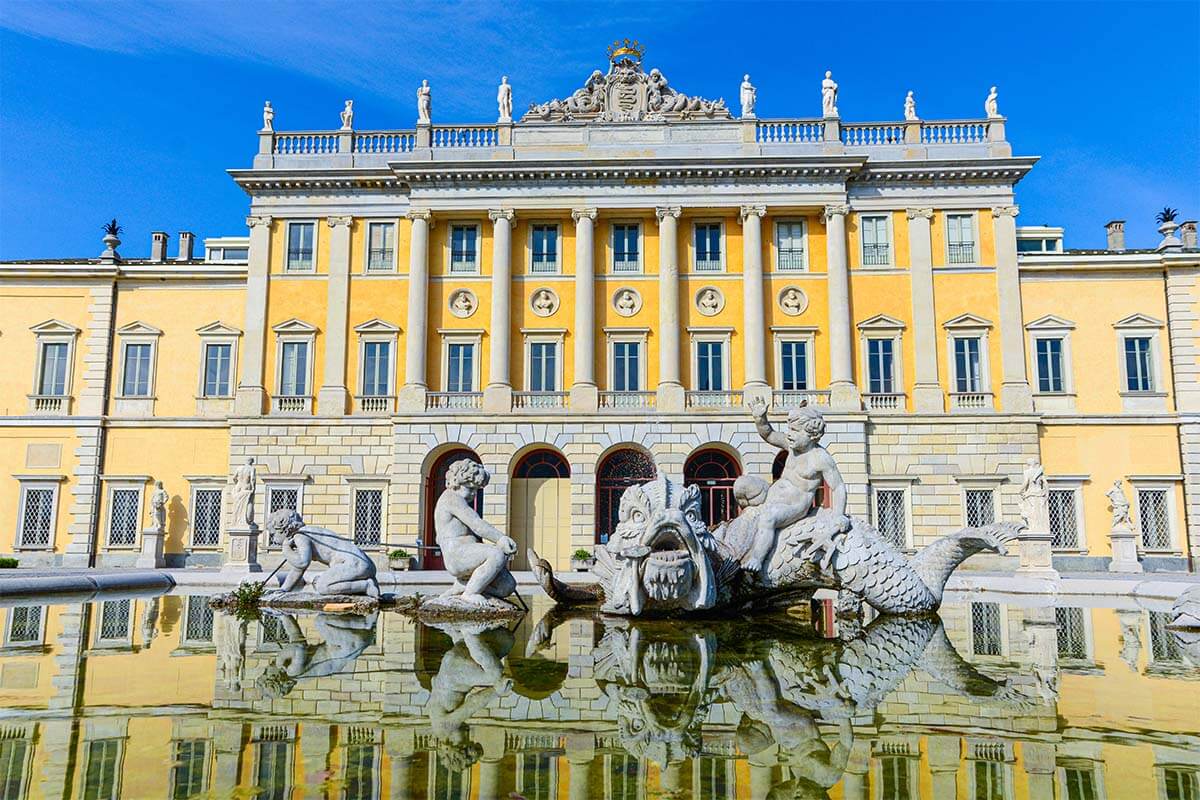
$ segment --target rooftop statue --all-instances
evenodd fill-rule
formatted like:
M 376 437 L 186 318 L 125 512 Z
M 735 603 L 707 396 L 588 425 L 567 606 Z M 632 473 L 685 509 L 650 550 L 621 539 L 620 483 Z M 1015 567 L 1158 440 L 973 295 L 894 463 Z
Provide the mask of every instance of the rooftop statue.
M 823 116 L 827 118 L 835 118 L 839 116 L 837 105 L 838 84 L 833 80 L 831 71 L 826 71 L 822 84 L 822 106 Z
M 904 119 L 907 121 L 918 121 L 916 109 L 916 104 L 913 91 L 909 90 L 904 101 Z
M 263 115 L 263 126 L 261 130 L 264 132 L 270 132 L 274 130 L 273 125 L 274 111 L 269 100 L 264 102 Z
M 431 89 L 428 80 L 423 80 L 421 87 L 417 89 L 418 112 L 418 124 L 431 124 Z
M 497 91 L 498 115 L 498 122 L 503 123 L 511 123 L 512 119 L 512 88 L 508 81 L 507 76 L 503 76 Z
M 346 100 L 345 102 L 343 111 L 340 113 L 341 125 L 341 130 L 351 130 L 353 127 L 353 100 Z
M 998 94 L 996 86 L 992 86 L 985 101 L 985 112 L 988 119 L 1001 117 L 998 110 Z
M 532 104 L 521 121 L 594 121 L 615 122 L 681 120 L 696 118 L 727 119 L 732 118 L 722 99 L 712 100 L 683 94 L 670 87 L 666 78 L 657 68 L 647 73 L 642 68 L 643 47 L 639 43 L 626 40 L 609 47 L 609 71 L 594 70 L 582 86 L 565 99 L 554 99 L 541 104 Z
M 848 592 L 886 614 L 919 614 L 937 610 L 948 577 L 963 560 L 979 552 L 1005 553 L 1005 544 L 1016 538 L 1020 526 L 1008 522 L 964 529 L 935 540 L 909 560 L 866 521 L 846 516 L 846 489 L 833 457 L 818 444 L 826 427 L 818 409 L 804 406 L 790 413 L 784 432 L 776 431 L 765 418 L 766 408 L 753 406 L 760 435 L 789 453 L 783 475 L 770 487 L 756 477 L 740 481 L 736 487 L 741 515 L 711 531 L 701 520 L 699 487 L 680 487 L 665 476 L 625 490 L 619 502 L 618 523 L 607 544 L 596 548 L 594 570 L 600 585 L 568 587 L 556 579 L 547 562 L 532 558 L 534 572 L 547 593 L 560 602 L 601 601 L 601 612 L 628 616 L 665 615 L 741 610 L 795 602 L 824 587 Z M 831 487 L 831 508 L 815 508 L 815 494 L 822 481 Z
M 749 74 L 745 74 L 740 89 L 741 119 L 754 119 L 757 92 L 755 87 L 751 84 Z

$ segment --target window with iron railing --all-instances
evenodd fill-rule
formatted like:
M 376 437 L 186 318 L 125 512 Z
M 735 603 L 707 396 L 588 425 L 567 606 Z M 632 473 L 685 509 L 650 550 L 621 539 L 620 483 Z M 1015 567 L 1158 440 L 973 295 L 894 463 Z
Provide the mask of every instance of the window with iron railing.
M 901 488 L 895 489 L 875 489 L 875 518 L 877 527 L 881 535 L 896 548 L 903 549 L 907 547 L 907 527 L 906 490 Z
M 56 499 L 57 489 L 52 486 L 33 487 L 25 485 L 22 489 L 22 514 L 20 526 L 20 535 L 18 544 L 23 547 L 49 547 L 53 535 L 54 506 Z
M 992 602 L 977 602 L 971 603 L 972 641 L 974 654 L 986 656 L 1001 656 L 1003 651 L 1003 634 L 1000 609 L 999 604 Z
M 1077 507 L 1077 491 L 1073 489 L 1050 489 L 1047 496 L 1050 528 L 1053 536 L 1052 547 L 1059 549 L 1076 549 L 1080 547 Z
M 311 222 L 289 223 L 288 228 L 286 259 L 285 267 L 287 271 L 312 271 L 314 267 L 315 224 Z
M 964 493 L 964 506 L 965 526 L 970 527 L 980 527 L 993 524 L 995 520 L 995 513 L 994 490 L 990 489 L 967 489 Z
M 805 242 L 805 231 L 803 222 L 777 222 L 775 226 L 777 259 L 776 269 L 780 271 L 803 271 L 807 269 Z
M 136 543 L 140 515 L 141 491 L 133 488 L 119 488 L 112 490 L 110 497 L 108 540 L 108 546 L 132 546 Z
M 455 273 L 474 273 L 479 269 L 478 248 L 478 226 L 457 224 L 451 226 L 451 255 L 450 272 Z
M 860 222 L 862 245 L 862 262 L 864 266 L 882 266 L 891 264 L 889 221 L 887 215 L 877 215 L 860 217 Z
M 1169 550 L 1172 544 L 1168 503 L 1168 492 L 1164 489 L 1139 489 L 1138 494 L 1138 510 L 1143 548 L 1151 550 Z
M 354 494 L 354 543 L 361 546 L 377 546 L 381 543 L 383 512 L 383 490 L 379 488 L 356 488 Z
M 371 222 L 368 228 L 368 255 L 366 269 L 370 272 L 384 272 L 393 270 L 395 263 L 395 224 L 390 222 Z
M 696 223 L 694 227 L 694 248 L 695 270 L 701 272 L 718 272 L 722 270 L 721 251 L 721 225 L 717 223 Z
M 613 271 L 627 273 L 640 271 L 639 245 L 640 239 L 640 224 L 613 224 L 612 229 Z
M 974 227 L 974 216 L 970 214 L 947 214 L 947 230 L 948 264 L 972 264 L 976 262 Z
M 531 272 L 538 273 L 552 273 L 557 272 L 559 267 L 558 256 L 558 226 L 551 224 L 534 224 L 531 229 Z

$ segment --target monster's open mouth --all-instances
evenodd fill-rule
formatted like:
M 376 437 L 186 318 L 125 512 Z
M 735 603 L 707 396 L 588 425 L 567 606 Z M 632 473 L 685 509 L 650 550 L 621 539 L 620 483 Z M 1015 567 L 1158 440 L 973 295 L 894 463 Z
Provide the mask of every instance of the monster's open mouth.
M 651 551 L 644 564 L 642 581 L 647 594 L 654 600 L 660 602 L 678 601 L 684 599 L 692 589 L 694 572 L 693 557 L 676 526 L 668 523 L 659 526 L 651 533 L 649 545 Z

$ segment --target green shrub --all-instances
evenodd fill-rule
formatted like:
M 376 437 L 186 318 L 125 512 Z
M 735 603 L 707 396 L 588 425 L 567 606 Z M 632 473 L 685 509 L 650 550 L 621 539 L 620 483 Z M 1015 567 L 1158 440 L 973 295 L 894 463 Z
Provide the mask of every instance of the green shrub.
M 583 561 L 590 560 L 592 557 L 592 553 L 586 549 L 580 548 L 575 551 L 572 555 L 572 560 Z
M 388 556 L 390 560 L 403 560 L 411 558 L 411 556 L 404 548 L 399 548 L 389 552 Z
M 18 561 L 16 558 L 6 557 L 0 557 L 0 568 L 9 569 L 14 569 L 18 567 Z
M 266 589 L 265 583 L 256 581 L 248 581 L 237 586 L 232 593 L 233 608 L 232 613 L 240 619 L 254 620 L 258 618 L 258 605 Z

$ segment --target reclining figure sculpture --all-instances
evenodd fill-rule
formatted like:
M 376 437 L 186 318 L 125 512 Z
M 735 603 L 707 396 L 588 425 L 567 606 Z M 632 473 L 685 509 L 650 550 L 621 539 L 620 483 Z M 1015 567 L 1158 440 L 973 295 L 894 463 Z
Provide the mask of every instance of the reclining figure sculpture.
M 742 508 L 738 517 L 710 531 L 701 520 L 699 487 L 682 488 L 664 476 L 626 490 L 619 503 L 618 525 L 606 545 L 596 547 L 594 572 L 601 583 L 589 587 L 559 582 L 548 563 L 531 552 L 529 560 L 540 583 L 551 597 L 564 604 L 601 601 L 602 612 L 628 616 L 698 613 L 765 607 L 807 599 L 819 588 L 832 588 L 855 595 L 884 614 L 920 614 L 934 611 L 940 606 L 944 585 L 955 568 L 974 553 L 987 552 L 1005 554 L 1005 544 L 1016 538 L 1020 525 L 1003 523 L 963 529 L 935 540 L 909 559 L 866 521 L 845 516 L 846 490 L 833 458 L 819 443 L 826 427 L 820 410 L 805 404 L 789 413 L 784 432 L 776 431 L 767 420 L 767 407 L 757 403 L 751 407 L 761 437 L 789 453 L 781 478 L 769 487 L 758 478 L 740 479 L 734 491 Z M 814 498 L 822 480 L 832 489 L 832 508 L 815 508 Z

